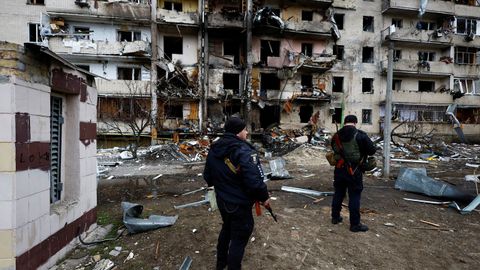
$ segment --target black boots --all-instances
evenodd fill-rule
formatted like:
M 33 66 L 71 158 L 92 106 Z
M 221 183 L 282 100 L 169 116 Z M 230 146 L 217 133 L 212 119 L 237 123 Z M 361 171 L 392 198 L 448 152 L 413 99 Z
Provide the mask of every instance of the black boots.
M 353 226 L 350 227 L 350 231 L 355 232 L 365 232 L 369 230 L 368 226 L 360 223 L 360 224 Z
M 343 217 L 339 216 L 338 218 L 332 218 L 332 224 L 337 224 L 342 222 L 343 221 Z

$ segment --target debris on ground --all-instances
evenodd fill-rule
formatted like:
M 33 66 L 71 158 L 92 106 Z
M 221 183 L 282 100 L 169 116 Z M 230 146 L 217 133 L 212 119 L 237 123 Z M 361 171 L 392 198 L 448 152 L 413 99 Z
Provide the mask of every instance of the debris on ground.
M 126 202 L 122 202 L 121 204 L 123 211 L 123 222 L 125 226 L 130 234 L 151 230 L 163 227 L 172 226 L 177 220 L 178 216 L 168 216 L 152 215 L 147 219 L 139 218 L 143 210 L 143 206 L 139 204 L 132 203 Z

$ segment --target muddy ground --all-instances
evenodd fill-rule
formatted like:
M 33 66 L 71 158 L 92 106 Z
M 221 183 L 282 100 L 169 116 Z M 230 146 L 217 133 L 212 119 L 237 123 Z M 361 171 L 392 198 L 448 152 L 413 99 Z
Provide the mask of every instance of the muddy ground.
M 476 211 L 464 216 L 452 208 L 404 201 L 404 197 L 428 200 L 434 199 L 424 196 L 400 191 L 393 188 L 396 175 L 401 164 L 393 164 L 391 179 L 386 180 L 371 176 L 364 177 L 365 186 L 362 198 L 362 222 L 371 227 L 367 233 L 353 233 L 349 231 L 347 208 L 341 212 L 345 219 L 344 224 L 332 225 L 330 221 L 330 211 L 331 197 L 323 197 L 318 200 L 280 190 L 282 185 L 294 186 L 322 191 L 332 191 L 333 170 L 324 162 L 323 153 L 310 149 L 303 149 L 287 156 L 287 168 L 293 178 L 288 180 L 277 180 L 267 182 L 273 200 L 272 206 L 278 217 L 278 224 L 265 211 L 262 216 L 255 217 L 255 228 L 243 261 L 243 269 L 478 269 L 480 262 L 480 214 Z M 98 189 L 98 215 L 100 224 L 113 223 L 116 229 L 121 225 L 121 201 L 135 202 L 144 205 L 144 214 L 178 215 L 178 220 L 173 226 L 143 233 L 123 236 L 116 241 L 99 245 L 93 248 L 78 248 L 69 255 L 70 259 L 81 258 L 74 266 L 71 260 L 56 266 L 60 269 L 80 268 L 93 269 L 92 255 L 98 254 L 102 258 L 108 258 L 115 262 L 117 269 L 178 269 L 187 255 L 193 259 L 190 269 L 214 269 L 216 240 L 221 226 L 219 211 L 210 212 L 208 205 L 177 210 L 172 206 L 202 200 L 204 193 L 200 192 L 184 196 L 177 195 L 205 186 L 201 175 L 203 164 L 191 165 L 176 164 L 177 169 L 164 174 L 155 181 L 150 180 L 161 171 L 149 171 L 153 175 L 118 176 L 111 180 L 101 179 Z M 464 175 L 474 173 L 472 168 L 465 167 L 465 160 L 446 162 L 434 161 L 425 166 L 429 175 L 449 182 L 475 195 L 475 184 L 463 180 Z M 122 246 L 122 252 L 116 258 L 107 254 L 116 246 Z M 124 261 L 131 250 L 135 255 L 132 260 Z M 420 220 L 435 223 L 441 227 L 424 224 Z M 155 163 L 149 163 L 150 168 L 155 168 Z M 408 167 L 420 167 L 409 163 Z

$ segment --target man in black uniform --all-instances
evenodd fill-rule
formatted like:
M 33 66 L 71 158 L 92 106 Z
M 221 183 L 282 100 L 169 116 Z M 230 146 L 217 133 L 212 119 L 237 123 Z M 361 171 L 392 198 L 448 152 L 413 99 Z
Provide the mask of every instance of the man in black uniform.
M 361 193 L 363 189 L 363 173 L 361 167 L 361 163 L 370 155 L 372 155 L 377 151 L 373 143 L 366 133 L 360 130 L 356 129 L 357 119 L 356 115 L 347 115 L 344 120 L 344 127 L 339 130 L 332 138 L 331 145 L 335 154 L 335 158 L 337 161 L 334 172 L 334 187 L 335 191 L 332 202 L 332 224 L 339 224 L 343 219 L 340 214 L 343 200 L 347 191 L 349 199 L 350 229 L 353 232 L 364 232 L 368 231 L 368 227 L 360 223 L 360 205 Z
M 269 196 L 267 188 L 263 181 L 264 176 L 258 156 L 253 146 L 246 141 L 248 133 L 244 122 L 240 118 L 232 117 L 225 124 L 225 132 L 222 138 L 212 144 L 207 159 L 203 176 L 208 185 L 215 187 L 217 203 L 221 214 L 223 223 L 217 245 L 217 262 L 216 269 L 224 269 L 227 265 L 229 270 L 240 269 L 244 251 L 254 227 L 254 222 L 252 212 L 252 207 L 255 201 L 262 202 L 264 206 L 269 206 Z

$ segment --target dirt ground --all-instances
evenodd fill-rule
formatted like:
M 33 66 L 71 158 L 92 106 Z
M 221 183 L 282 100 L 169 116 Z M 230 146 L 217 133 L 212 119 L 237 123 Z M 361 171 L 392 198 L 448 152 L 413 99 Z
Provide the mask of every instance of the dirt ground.
M 321 191 L 332 191 L 333 170 L 324 162 L 323 154 L 317 150 L 303 149 L 285 157 L 292 179 L 267 182 L 273 200 L 272 207 L 278 217 L 278 224 L 264 211 L 263 215 L 255 218 L 255 228 L 243 261 L 243 269 L 478 269 L 480 262 L 480 214 L 476 211 L 464 216 L 452 208 L 404 201 L 404 197 L 428 200 L 435 200 L 425 196 L 400 191 L 393 188 L 399 166 L 415 167 L 410 165 L 392 164 L 392 178 L 387 180 L 369 176 L 364 177 L 364 191 L 362 195 L 362 222 L 371 227 L 367 233 L 353 233 L 349 231 L 348 218 L 348 209 L 342 210 L 343 224 L 333 225 L 330 221 L 330 211 L 331 197 L 322 197 L 317 200 L 300 195 L 281 191 L 281 185 L 305 188 Z M 187 255 L 193 259 L 190 269 L 214 269 L 217 236 L 221 226 L 221 219 L 218 211 L 210 212 L 209 205 L 175 210 L 173 206 L 201 200 L 204 193 L 199 192 L 183 196 L 178 195 L 205 186 L 201 175 L 203 164 L 195 165 L 182 165 L 183 169 L 168 174 L 164 174 L 155 181 L 150 180 L 156 175 L 117 177 L 111 180 L 101 180 L 98 189 L 98 214 L 100 223 L 113 223 L 117 229 L 121 224 L 121 201 L 135 202 L 144 205 L 144 217 L 151 214 L 166 215 L 178 215 L 178 220 L 173 226 L 143 233 L 123 236 L 116 241 L 102 244 L 90 249 L 78 248 L 69 255 L 69 259 L 84 258 L 74 267 L 92 270 L 91 256 L 96 254 L 114 261 L 118 269 L 178 269 Z M 449 182 L 475 195 L 475 184 L 463 180 L 464 174 L 473 174 L 473 169 L 464 166 L 464 160 L 445 162 L 432 162 L 425 166 L 429 175 Z M 116 246 L 122 246 L 122 252 L 117 258 L 107 254 Z M 132 260 L 124 261 L 131 250 L 135 255 Z M 421 220 L 439 224 L 439 228 L 421 222 Z M 67 270 L 66 262 L 56 267 Z

